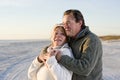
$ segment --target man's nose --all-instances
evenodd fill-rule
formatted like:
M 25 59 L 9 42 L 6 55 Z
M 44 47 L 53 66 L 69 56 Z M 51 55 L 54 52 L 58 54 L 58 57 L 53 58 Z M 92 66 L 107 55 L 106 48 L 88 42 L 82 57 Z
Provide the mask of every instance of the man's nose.
M 68 26 L 66 25 L 65 25 L 63 26 L 65 30 Z
M 64 28 L 68 28 L 70 26 L 66 23 L 64 23 Z

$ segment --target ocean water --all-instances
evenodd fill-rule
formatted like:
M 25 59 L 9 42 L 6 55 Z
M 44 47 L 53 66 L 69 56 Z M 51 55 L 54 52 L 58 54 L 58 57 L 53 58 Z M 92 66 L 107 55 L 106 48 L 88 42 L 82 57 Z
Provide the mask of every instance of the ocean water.
M 28 68 L 30 65 L 33 59 L 37 56 L 38 56 L 42 48 L 43 48 L 50 43 L 50 41 L 44 40 L 0 40 L 0 80 L 27 80 L 27 74 Z M 102 42 L 104 54 L 103 52 L 103 76 L 104 80 L 120 80 L 120 63 L 119 65 L 120 59 L 120 40 L 117 40 L 113 41 L 106 41 Z

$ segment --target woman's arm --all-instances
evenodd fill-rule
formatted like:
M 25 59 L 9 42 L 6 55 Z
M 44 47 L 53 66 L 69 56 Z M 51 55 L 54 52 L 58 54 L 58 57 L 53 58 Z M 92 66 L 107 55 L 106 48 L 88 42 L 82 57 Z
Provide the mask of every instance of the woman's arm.
M 45 64 L 39 62 L 38 59 L 38 57 L 36 57 L 33 61 L 28 70 L 28 80 L 37 80 L 37 73 L 41 66 Z
M 47 48 L 50 46 L 46 46 L 46 47 L 42 49 L 39 56 L 34 59 L 28 70 L 28 79 L 31 80 L 37 80 L 37 74 L 40 68 L 44 65 L 45 61 L 44 58 L 47 52 Z
M 49 69 L 53 76 L 55 80 L 71 80 L 72 76 L 72 72 L 67 69 L 63 66 L 58 63 L 55 57 L 56 56 L 51 56 L 46 62 Z M 61 51 L 63 55 L 67 55 L 71 57 L 72 57 L 71 53 L 72 54 L 70 50 L 67 48 L 63 48 L 65 49 L 61 49 L 63 50 Z

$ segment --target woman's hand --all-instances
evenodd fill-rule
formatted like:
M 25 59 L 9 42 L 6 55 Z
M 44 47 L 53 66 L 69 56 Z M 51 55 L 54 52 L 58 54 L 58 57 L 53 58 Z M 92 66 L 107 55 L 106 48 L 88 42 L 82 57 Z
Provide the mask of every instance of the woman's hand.
M 56 54 L 60 51 L 58 50 L 51 50 L 50 52 L 46 54 L 44 58 L 46 59 L 44 60 L 48 60 L 51 56 L 56 56 Z
M 46 54 L 40 54 L 37 59 L 38 59 L 38 60 L 41 64 L 42 62 L 45 63 L 46 61 L 46 55 L 49 53 L 44 53 Z

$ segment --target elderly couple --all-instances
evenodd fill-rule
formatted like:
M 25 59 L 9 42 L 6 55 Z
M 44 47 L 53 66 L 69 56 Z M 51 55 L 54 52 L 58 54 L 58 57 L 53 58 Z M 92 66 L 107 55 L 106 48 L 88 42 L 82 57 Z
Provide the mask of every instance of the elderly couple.
M 41 51 L 40 55 L 35 58 L 29 68 L 28 73 L 28 79 L 31 80 L 103 80 L 102 77 L 102 54 L 103 52 L 101 42 L 97 36 L 89 30 L 89 27 L 85 25 L 84 19 L 82 13 L 78 10 L 74 9 L 70 9 L 70 10 L 65 11 L 63 16 L 63 20 L 62 24 L 56 25 L 55 24 L 55 28 L 53 30 L 51 40 L 51 44 L 46 47 Z

